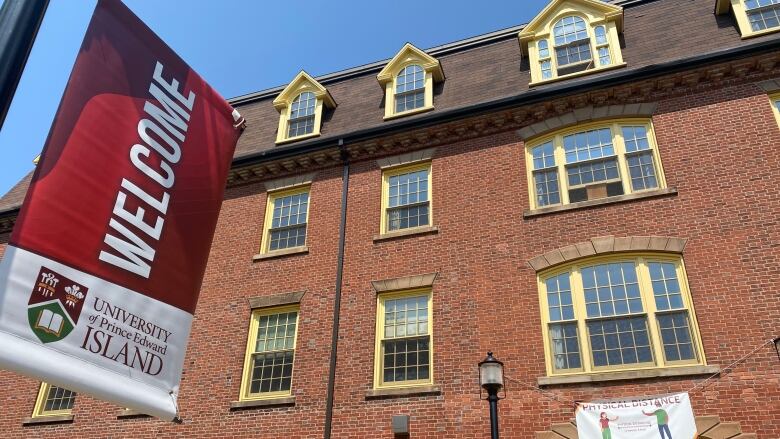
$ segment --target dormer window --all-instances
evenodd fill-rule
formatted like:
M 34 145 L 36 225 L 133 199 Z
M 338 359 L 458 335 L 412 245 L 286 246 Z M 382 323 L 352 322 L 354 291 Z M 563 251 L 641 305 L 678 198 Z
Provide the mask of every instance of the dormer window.
M 738 25 L 743 38 L 749 38 L 775 32 L 780 31 L 780 0 L 717 0 L 716 9 L 716 14 L 725 14 L 731 9 L 734 13 Z
M 336 104 L 329 92 L 320 84 L 309 75 L 302 71 L 295 78 L 280 94 L 273 102 L 274 106 L 280 113 L 276 144 L 280 144 L 304 139 L 319 136 L 321 131 L 323 108 L 335 108 Z
M 425 105 L 425 73 L 421 66 L 415 64 L 405 67 L 398 75 L 396 79 L 395 112 L 399 113 L 424 107 Z
M 401 50 L 382 70 L 376 77 L 385 90 L 385 120 L 432 110 L 434 109 L 433 96 L 433 87 L 435 82 L 444 81 L 444 75 L 439 61 L 412 45 L 407 43 Z
M 295 99 L 292 104 L 290 116 L 288 123 L 289 127 L 288 132 L 288 138 L 291 138 L 313 133 L 314 129 L 316 98 L 313 92 L 303 92 Z
M 622 8 L 595 0 L 554 0 L 530 23 L 519 34 L 523 50 L 529 54 L 531 75 L 531 85 L 540 84 L 593 72 L 624 66 L 618 38 L 622 25 Z

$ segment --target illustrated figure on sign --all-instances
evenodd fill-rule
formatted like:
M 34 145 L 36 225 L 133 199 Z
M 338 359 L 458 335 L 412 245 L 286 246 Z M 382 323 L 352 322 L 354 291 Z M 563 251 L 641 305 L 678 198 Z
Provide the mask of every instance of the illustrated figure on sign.
M 599 421 L 601 429 L 602 435 L 602 439 L 612 439 L 609 423 L 611 421 L 613 422 L 618 420 L 618 417 L 610 418 L 609 417 L 606 412 L 601 412 Z
M 647 416 L 656 416 L 659 432 L 661 439 L 667 438 L 668 439 L 673 439 L 668 425 L 669 417 L 668 413 L 663 409 L 661 407 L 661 403 L 657 400 L 654 405 L 658 408 L 655 411 L 648 413 L 643 410 L 642 413 Z

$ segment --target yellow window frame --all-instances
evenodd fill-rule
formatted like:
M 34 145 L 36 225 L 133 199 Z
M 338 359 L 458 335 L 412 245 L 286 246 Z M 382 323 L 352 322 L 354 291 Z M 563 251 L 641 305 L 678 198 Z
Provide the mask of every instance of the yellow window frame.
M 385 120 L 433 110 L 434 109 L 433 100 L 433 86 L 434 82 L 433 73 L 422 64 L 420 60 L 414 59 L 399 65 L 394 74 L 391 81 L 388 81 L 385 86 Z M 423 107 L 408 110 L 400 112 L 396 112 L 396 95 L 395 91 L 397 86 L 398 76 L 405 68 L 414 65 L 421 67 L 425 75 L 424 84 L 424 103 Z
M 569 135 L 604 128 L 610 128 L 624 195 L 651 191 L 666 188 L 666 181 L 652 121 L 646 118 L 628 118 L 599 121 L 567 128 L 539 137 L 528 142 L 525 151 L 526 174 L 529 193 L 529 200 L 531 209 L 537 209 L 570 204 L 568 192 L 569 188 L 566 170 L 565 153 L 563 145 L 563 138 Z M 653 155 L 654 168 L 658 185 L 656 188 L 643 189 L 637 191 L 633 190 L 626 157 L 627 153 L 621 128 L 625 126 L 642 126 L 646 129 L 649 148 Z M 560 199 L 560 203 L 541 206 L 537 203 L 535 183 L 533 176 L 534 168 L 532 150 L 537 147 L 553 140 L 555 164 L 557 171 Z
M 753 31 L 748 17 L 748 13 L 743 0 L 730 0 L 731 6 L 741 34 L 741 38 L 744 39 L 752 38 L 780 31 L 780 26 L 757 31 Z
M 535 35 L 533 39 L 527 41 L 530 66 L 531 78 L 530 86 L 539 85 L 613 69 L 625 66 L 620 45 L 618 28 L 616 22 L 602 17 L 595 17 L 583 12 L 573 12 L 567 10 L 551 19 L 545 28 L 545 32 Z M 590 45 L 591 57 L 594 67 L 585 70 L 562 75 L 558 75 L 557 58 L 555 54 L 555 43 L 552 32 L 553 27 L 558 21 L 571 16 L 580 18 L 585 21 Z M 608 47 L 610 58 L 610 64 L 602 66 L 599 59 L 598 50 L 603 47 Z M 607 42 L 599 44 L 596 38 L 595 29 L 600 26 L 604 26 Z M 542 67 L 542 61 L 550 61 L 552 77 L 548 78 L 543 78 Z M 539 43 L 543 40 L 547 40 L 548 56 L 542 58 L 539 51 Z
M 390 233 L 387 222 L 387 212 L 389 208 L 389 181 L 391 177 L 422 170 L 428 170 L 428 224 L 424 225 L 420 225 L 398 230 L 401 231 L 412 230 L 423 227 L 430 227 L 434 224 L 433 209 L 433 200 L 432 161 L 412 164 L 385 169 L 382 173 L 381 219 L 380 220 L 380 234 Z
M 432 385 L 434 382 L 434 362 L 433 317 L 432 290 L 429 288 L 411 290 L 391 293 L 385 293 L 377 295 L 377 305 L 376 328 L 374 364 L 374 389 L 403 388 Z M 385 303 L 389 300 L 421 296 L 427 296 L 428 304 L 428 326 L 429 348 L 429 378 L 424 380 L 405 381 L 400 383 L 384 384 L 383 379 L 384 353 L 382 346 L 382 342 L 384 339 L 384 329 Z
M 780 126 L 780 91 L 769 95 L 771 106 L 776 119 Z
M 58 410 L 45 410 L 45 405 L 48 398 L 49 391 L 53 386 L 47 382 L 42 382 L 38 393 L 32 415 L 33 418 L 52 416 L 72 415 L 72 409 Z
M 300 90 L 297 94 L 280 113 L 280 117 L 277 134 L 276 144 L 280 144 L 295 141 L 316 137 L 321 135 L 321 127 L 323 108 L 323 98 L 317 96 L 318 91 L 312 87 Z M 316 104 L 315 102 L 314 125 L 312 133 L 304 134 L 296 136 L 288 136 L 289 132 L 289 126 L 292 110 L 292 104 L 299 96 L 307 92 L 315 94 Z
M 602 256 L 586 258 L 564 266 L 541 272 L 537 276 L 547 376 L 562 376 L 607 373 L 618 371 L 657 369 L 707 364 L 696 315 L 687 279 L 687 275 L 682 257 L 660 253 L 622 253 L 617 255 Z M 584 294 L 580 272 L 582 267 L 614 262 L 633 262 L 638 268 L 637 275 L 644 312 L 617 316 L 617 318 L 633 316 L 645 316 L 654 361 L 650 363 L 636 363 L 628 365 L 597 367 L 593 365 L 593 357 L 587 327 L 588 320 L 609 320 L 609 318 L 587 319 Z M 692 360 L 666 361 L 657 316 L 683 311 L 687 313 L 696 358 Z M 661 311 L 657 310 L 648 267 L 648 262 L 665 262 L 674 264 L 683 302 L 684 308 Z M 577 327 L 581 366 L 577 369 L 555 370 L 554 362 L 550 332 L 551 325 L 577 321 Z M 549 312 L 545 280 L 569 272 L 572 300 L 574 307 L 574 320 L 558 321 L 552 322 L 549 317 Z
M 271 228 L 273 221 L 274 204 L 277 199 L 304 193 L 308 193 L 308 198 L 306 214 L 306 236 L 305 241 L 308 241 L 309 235 L 309 214 L 311 207 L 311 184 L 304 185 L 283 189 L 267 193 L 267 198 L 263 229 L 263 234 L 261 240 L 261 245 L 260 254 L 272 253 L 294 249 L 299 249 L 306 246 L 306 242 L 301 246 L 291 247 L 275 250 L 270 250 L 270 238 Z
M 248 334 L 239 399 L 240 401 L 274 399 L 286 397 L 291 395 L 294 383 L 296 354 L 297 350 L 297 338 L 301 319 L 300 316 L 300 306 L 298 304 L 285 306 L 266 308 L 261 308 L 252 310 L 249 327 Z M 289 313 L 293 311 L 297 313 L 296 325 L 293 346 L 293 365 L 291 377 L 291 386 L 289 391 L 249 393 L 252 374 L 252 356 L 255 352 L 260 318 L 264 316 L 279 314 Z

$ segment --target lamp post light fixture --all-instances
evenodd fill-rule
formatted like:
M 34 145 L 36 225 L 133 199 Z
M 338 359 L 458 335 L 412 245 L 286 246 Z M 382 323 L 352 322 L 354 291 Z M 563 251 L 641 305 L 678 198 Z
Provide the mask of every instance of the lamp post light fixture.
M 491 439 L 499 439 L 498 416 L 497 404 L 499 399 L 503 399 L 505 396 L 499 398 L 499 393 L 504 387 L 504 380 L 503 363 L 495 358 L 492 352 L 488 352 L 486 358 L 478 364 L 479 368 L 479 380 L 481 388 L 487 392 L 487 398 L 490 408 L 491 432 Z M 480 399 L 482 399 L 482 392 L 480 389 Z
M 778 359 L 780 360 L 780 337 L 778 337 L 773 339 L 773 343 L 778 355 Z

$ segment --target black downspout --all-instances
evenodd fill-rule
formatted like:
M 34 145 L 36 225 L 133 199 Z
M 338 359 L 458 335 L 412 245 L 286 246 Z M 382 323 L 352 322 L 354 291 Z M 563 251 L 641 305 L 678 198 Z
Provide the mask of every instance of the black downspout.
M 347 217 L 347 198 L 349 183 L 349 156 L 344 146 L 343 139 L 339 139 L 339 146 L 343 163 L 341 210 L 339 233 L 339 242 L 336 279 L 332 339 L 327 390 L 326 412 L 324 434 L 324 439 L 331 439 L 333 413 L 335 383 L 336 375 L 337 353 L 339 334 L 340 308 L 344 260 L 346 223 Z
M 3 60 L 0 64 L 0 128 L 2 128 L 4 121 L 25 66 L 48 5 L 49 0 L 5 0 L 0 11 L 0 60 Z

